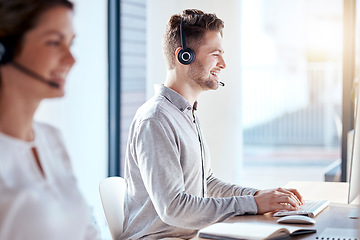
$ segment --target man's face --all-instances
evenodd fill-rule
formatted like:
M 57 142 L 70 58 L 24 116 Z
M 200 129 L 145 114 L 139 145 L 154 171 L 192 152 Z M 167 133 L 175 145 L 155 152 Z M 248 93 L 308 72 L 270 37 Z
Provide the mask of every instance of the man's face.
M 220 32 L 214 31 L 207 31 L 204 36 L 203 43 L 195 52 L 195 58 L 194 62 L 189 65 L 189 70 L 187 74 L 190 81 L 194 81 L 194 83 L 204 91 L 212 89 L 214 90 L 218 88 L 219 84 L 219 77 L 220 71 L 226 67 L 225 60 L 224 62 L 223 55 L 224 51 L 222 45 L 222 38 Z

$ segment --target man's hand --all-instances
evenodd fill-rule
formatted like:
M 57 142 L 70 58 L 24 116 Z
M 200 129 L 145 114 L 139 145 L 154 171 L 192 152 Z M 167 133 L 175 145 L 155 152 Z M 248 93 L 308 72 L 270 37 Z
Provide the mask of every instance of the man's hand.
M 281 210 L 288 210 L 292 211 L 297 209 L 301 205 L 305 202 L 303 200 L 299 192 L 295 189 L 290 189 L 279 188 L 275 189 L 265 190 L 260 190 L 256 193 L 254 197 L 258 208 L 258 214 L 263 214 L 269 212 L 273 212 Z

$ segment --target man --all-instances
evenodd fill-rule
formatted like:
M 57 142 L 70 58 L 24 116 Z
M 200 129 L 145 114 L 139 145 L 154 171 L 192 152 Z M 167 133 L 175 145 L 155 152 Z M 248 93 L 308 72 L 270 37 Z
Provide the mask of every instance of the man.
M 164 35 L 163 49 L 168 69 L 165 84 L 157 86 L 155 95 L 138 110 L 131 125 L 126 154 L 125 178 L 127 183 L 127 193 L 125 201 L 125 213 L 124 232 L 120 239 L 159 239 L 167 237 L 190 238 L 194 236 L 199 229 L 216 222 L 222 221 L 235 215 L 250 214 L 257 214 L 284 209 L 293 210 L 302 204 L 302 198 L 295 189 L 258 190 L 225 183 L 215 177 L 210 169 L 210 155 L 195 112 L 199 94 L 204 91 L 217 89 L 219 85 L 219 72 L 226 67 L 223 57 L 222 37 L 223 21 L 214 14 L 208 14 L 198 10 L 186 10 L 180 15 L 172 15 Z M 185 48 L 187 43 L 190 49 Z

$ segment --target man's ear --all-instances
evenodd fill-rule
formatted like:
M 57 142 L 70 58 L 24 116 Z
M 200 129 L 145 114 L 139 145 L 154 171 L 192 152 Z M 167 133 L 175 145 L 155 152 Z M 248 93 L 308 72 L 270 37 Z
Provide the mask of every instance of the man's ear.
M 174 53 L 175 53 L 175 56 L 174 56 L 177 62 L 180 63 L 178 59 L 178 55 L 180 51 L 182 48 L 183 47 L 180 47 L 176 48 L 176 49 Z

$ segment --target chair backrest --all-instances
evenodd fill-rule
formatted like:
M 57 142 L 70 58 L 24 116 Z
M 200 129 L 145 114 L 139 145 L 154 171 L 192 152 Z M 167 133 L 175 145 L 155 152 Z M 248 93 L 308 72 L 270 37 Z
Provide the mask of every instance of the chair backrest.
M 100 196 L 104 212 L 108 225 L 111 235 L 113 239 L 117 239 L 123 232 L 124 212 L 124 198 L 126 189 L 126 185 L 125 180 L 121 177 L 110 177 L 105 179 L 100 182 L 99 187 Z

